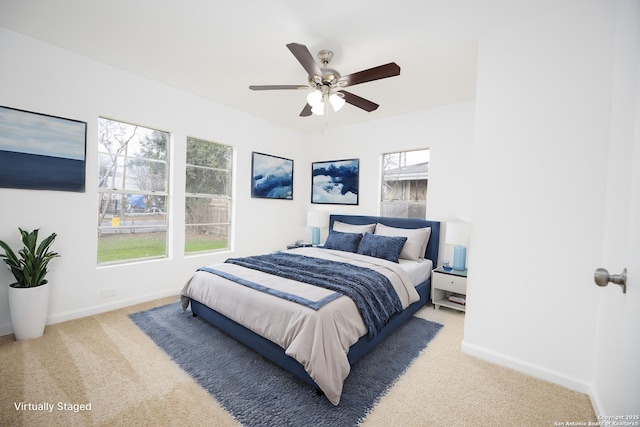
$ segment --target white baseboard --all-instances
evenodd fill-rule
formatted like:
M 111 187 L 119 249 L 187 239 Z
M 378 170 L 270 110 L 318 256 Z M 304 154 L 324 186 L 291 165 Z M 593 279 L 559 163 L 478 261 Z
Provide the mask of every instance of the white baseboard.
M 85 317 L 126 307 L 170 296 L 176 296 L 176 301 L 178 301 L 178 295 L 181 290 L 170 290 L 144 295 L 122 300 L 118 300 L 113 302 L 70 312 L 64 313 L 49 317 L 47 320 L 47 325 L 58 323 Z
M 605 411 L 601 400 L 597 391 L 598 390 L 593 387 L 590 388 L 589 396 L 592 406 L 597 417 L 603 416 L 607 415 Z
M 521 360 L 515 359 L 509 356 L 502 354 L 471 344 L 463 342 L 461 348 L 463 352 L 498 365 L 507 367 L 545 381 L 560 385 L 569 389 L 586 394 L 592 399 L 593 406 L 592 390 L 591 385 L 580 379 L 569 376 L 563 373 L 546 368 Z
M 79 310 L 71 311 L 54 315 L 47 318 L 46 325 L 50 325 L 67 321 L 77 319 L 134 305 L 158 299 L 172 296 L 176 296 L 177 302 L 180 289 L 175 290 L 168 290 L 127 299 L 115 301 Z M 0 325 L 0 336 L 13 334 L 12 326 L 10 325 Z

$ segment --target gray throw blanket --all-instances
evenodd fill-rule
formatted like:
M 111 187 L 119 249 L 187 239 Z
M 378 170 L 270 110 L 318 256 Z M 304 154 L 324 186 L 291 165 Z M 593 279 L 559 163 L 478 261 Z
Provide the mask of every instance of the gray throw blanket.
M 375 336 L 380 329 L 386 325 L 391 318 L 402 310 L 402 304 L 393 286 L 387 277 L 376 271 L 350 264 L 283 252 L 272 254 L 229 259 L 225 262 L 325 288 L 342 294 L 352 299 L 357 307 L 368 330 L 369 337 Z

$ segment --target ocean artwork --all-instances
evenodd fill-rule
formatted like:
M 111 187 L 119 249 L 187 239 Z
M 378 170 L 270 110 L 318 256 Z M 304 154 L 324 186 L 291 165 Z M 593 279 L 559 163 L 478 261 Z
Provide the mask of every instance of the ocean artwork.
M 317 162 L 312 163 L 312 181 L 311 202 L 321 204 L 335 204 L 358 205 L 359 173 L 359 159 L 344 160 Z
M 0 187 L 7 188 L 85 192 L 85 183 L 86 122 L 58 117 L 0 106 Z
M 261 153 L 252 152 L 252 183 L 251 196 L 255 198 L 264 198 L 293 200 L 293 160 Z

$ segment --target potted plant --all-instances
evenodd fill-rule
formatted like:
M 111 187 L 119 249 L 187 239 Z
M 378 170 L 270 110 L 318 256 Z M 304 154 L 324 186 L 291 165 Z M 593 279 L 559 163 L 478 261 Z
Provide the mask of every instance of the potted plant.
M 47 268 L 50 261 L 60 254 L 49 250 L 56 237 L 56 233 L 53 233 L 38 244 L 38 229 L 28 232 L 19 228 L 23 248 L 16 254 L 6 242 L 0 240 L 0 247 L 5 251 L 0 256 L 7 265 L 17 281 L 9 286 L 9 306 L 14 333 L 16 340 L 20 340 L 39 337 L 43 334 L 48 311 L 49 297 L 49 284 L 45 278 L 48 272 Z

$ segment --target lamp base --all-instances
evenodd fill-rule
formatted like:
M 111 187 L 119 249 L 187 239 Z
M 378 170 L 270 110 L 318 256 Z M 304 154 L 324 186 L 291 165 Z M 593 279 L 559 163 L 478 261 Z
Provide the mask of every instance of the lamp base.
M 466 269 L 466 247 L 462 246 L 455 246 L 454 249 L 453 270 L 458 270 L 462 270 L 461 271 Z
M 320 243 L 320 228 L 318 227 L 313 227 L 312 230 L 312 245 L 319 245 Z

